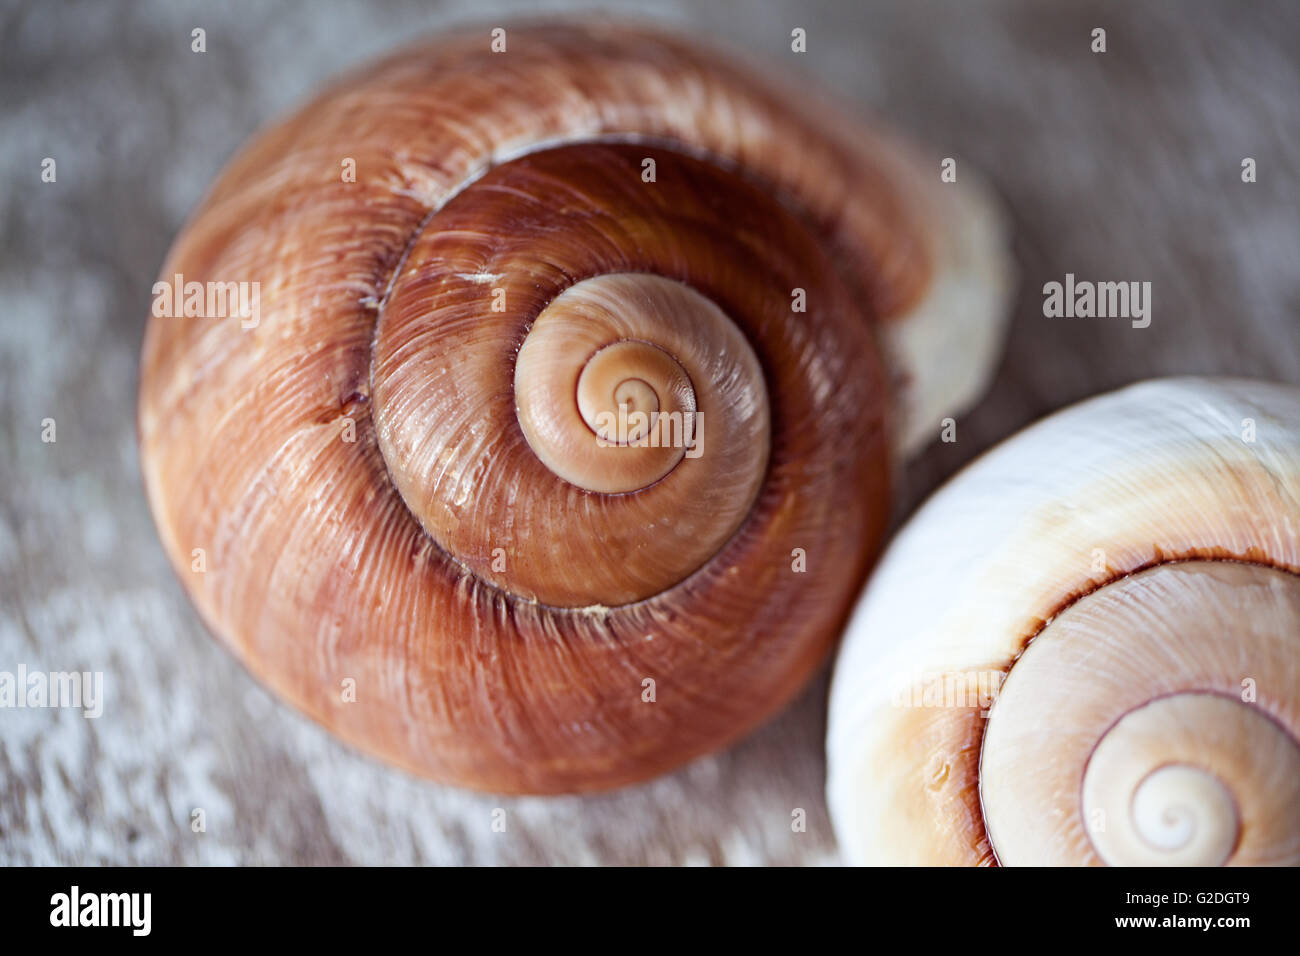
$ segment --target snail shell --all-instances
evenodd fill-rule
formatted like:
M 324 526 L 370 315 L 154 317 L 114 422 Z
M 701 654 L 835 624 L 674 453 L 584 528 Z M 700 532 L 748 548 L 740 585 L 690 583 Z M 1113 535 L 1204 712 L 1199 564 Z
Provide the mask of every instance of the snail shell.
M 828 742 L 830 807 L 841 845 L 852 862 L 929 864 L 1296 865 L 1300 858 L 1300 389 L 1246 381 L 1170 379 L 1136 385 L 1062 411 L 1002 444 L 958 475 L 923 507 L 890 545 L 850 622 L 833 681 Z
M 164 547 L 203 617 L 263 681 L 345 739 L 396 764 L 445 781 L 504 792 L 560 792 L 616 786 L 644 778 L 727 743 L 772 714 L 798 690 L 832 645 L 886 527 L 890 472 L 900 455 L 983 388 L 1004 321 L 1007 269 L 998 217 L 975 181 L 949 186 L 899 146 L 689 43 L 646 29 L 597 23 L 510 28 L 507 53 L 493 53 L 486 29 L 425 42 L 343 78 L 293 115 L 264 131 L 230 163 L 174 244 L 162 280 L 260 282 L 257 320 L 154 316 L 144 341 L 139 412 L 144 479 Z M 796 548 L 808 556 L 809 574 L 791 571 Z

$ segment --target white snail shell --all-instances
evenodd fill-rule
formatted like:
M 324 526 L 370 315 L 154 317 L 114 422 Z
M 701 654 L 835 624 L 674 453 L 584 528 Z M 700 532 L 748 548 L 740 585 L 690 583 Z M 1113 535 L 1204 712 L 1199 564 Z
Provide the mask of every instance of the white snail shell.
M 828 799 L 843 851 L 850 861 L 874 863 L 1187 865 L 1300 864 L 1300 421 L 1300 388 L 1237 380 L 1169 379 L 1137 385 L 1063 410 L 998 446 L 954 478 L 917 513 L 889 547 L 851 620 L 835 671 L 830 707 Z

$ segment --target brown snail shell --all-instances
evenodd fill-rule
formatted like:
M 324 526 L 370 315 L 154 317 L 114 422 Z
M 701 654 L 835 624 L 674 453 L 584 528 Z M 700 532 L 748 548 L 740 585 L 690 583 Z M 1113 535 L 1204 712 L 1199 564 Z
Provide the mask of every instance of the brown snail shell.
M 508 53 L 492 53 L 486 29 L 425 42 L 341 79 L 295 114 L 259 134 L 228 166 L 174 244 L 162 280 L 260 283 L 257 320 L 154 316 L 144 340 L 139 419 L 145 485 L 165 549 L 206 622 L 264 682 L 346 740 L 408 769 L 449 782 L 507 792 L 561 792 L 618 786 L 656 774 L 735 739 L 784 705 L 829 651 L 886 527 L 891 467 L 922 430 L 908 409 L 959 411 L 985 380 L 1001 326 L 1006 270 L 996 218 L 976 184 L 945 193 L 897 147 L 687 42 L 641 27 L 563 23 L 510 30 Z M 653 447 L 646 431 L 608 432 L 610 414 L 657 410 L 699 443 Z M 809 574 L 791 571 L 795 549 L 807 555 Z M 792 312 L 793 290 L 804 290 L 807 311 Z M 967 291 L 967 308 L 949 309 L 956 289 Z M 952 374 L 954 352 L 971 358 Z

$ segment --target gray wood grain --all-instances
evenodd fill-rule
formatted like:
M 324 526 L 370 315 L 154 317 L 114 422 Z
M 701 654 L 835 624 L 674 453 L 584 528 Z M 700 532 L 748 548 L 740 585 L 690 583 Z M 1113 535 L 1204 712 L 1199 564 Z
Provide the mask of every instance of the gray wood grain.
M 214 174 L 244 138 L 330 75 L 416 34 L 473 16 L 508 23 L 535 3 L 349 2 L 318 6 L 150 1 L 128 5 L 9 3 L 0 14 L 0 151 L 4 221 L 0 290 L 0 667 L 104 672 L 105 713 L 92 721 L 71 710 L 0 709 L 0 863 L 832 863 L 838 860 L 823 799 L 824 675 L 790 709 L 740 745 L 645 786 L 590 798 L 508 799 L 463 793 L 412 778 L 351 751 L 269 695 L 205 633 L 166 564 L 140 491 L 133 420 L 137 357 L 152 283 L 168 244 Z M 769 68 L 798 71 L 948 154 L 981 166 L 1011 208 L 1022 284 L 1006 358 L 989 398 L 959 424 L 959 442 L 935 446 L 906 472 L 900 511 L 906 511 L 968 459 L 1029 421 L 1078 398 L 1149 376 L 1199 372 L 1300 382 L 1300 5 L 1279 3 L 746 3 L 610 4 L 740 48 Z M 1120 321 L 1044 319 L 1041 286 L 1070 272 L 1082 278 L 1151 281 L 1154 322 L 1144 330 Z M 791 27 L 808 29 L 809 54 L 789 52 Z M 1092 27 L 1108 29 L 1108 53 L 1089 52 Z M 40 160 L 57 158 L 58 183 L 40 183 Z M 190 53 L 189 31 L 206 28 L 208 53 Z M 1258 183 L 1241 183 L 1240 161 L 1257 159 Z M 57 442 L 41 442 L 42 419 L 57 420 Z M 491 810 L 508 810 L 506 833 L 492 832 Z M 791 832 L 793 809 L 807 810 L 807 832 Z M 191 831 L 193 809 L 206 811 L 206 832 Z

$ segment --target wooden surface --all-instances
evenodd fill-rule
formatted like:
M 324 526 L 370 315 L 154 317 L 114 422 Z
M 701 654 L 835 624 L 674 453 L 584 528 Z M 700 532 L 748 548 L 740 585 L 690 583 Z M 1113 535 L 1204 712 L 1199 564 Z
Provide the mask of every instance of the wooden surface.
M 297 5 L 158 3 L 6 4 L 0 16 L 0 154 L 5 225 L 0 280 L 0 668 L 103 671 L 105 714 L 92 721 L 71 710 L 0 710 L 0 863 L 836 863 L 823 796 L 824 675 L 784 714 L 740 745 L 645 786 L 593 798 L 509 799 L 469 794 L 421 782 L 350 751 L 267 694 L 204 631 L 163 559 L 139 485 L 133 419 L 138 352 L 153 279 L 172 236 L 215 173 L 246 135 L 332 74 L 414 35 L 473 15 L 503 26 L 535 4 L 350 2 L 325 13 Z M 958 443 L 935 446 L 905 473 L 904 512 L 980 450 L 1044 413 L 1085 396 L 1153 375 L 1206 372 L 1300 382 L 1300 7 L 1293 3 L 789 3 L 612 4 L 748 51 L 752 61 L 801 73 L 948 154 L 979 165 L 1007 199 L 1022 276 L 1007 356 L 988 400 L 958 424 Z M 1146 330 L 1119 320 L 1044 318 L 1041 287 L 1070 271 L 1082 279 L 1151 281 L 1154 319 Z M 808 29 L 809 53 L 789 52 L 791 27 Z M 1105 55 L 1089 52 L 1091 29 L 1108 29 Z M 57 183 L 39 182 L 44 156 L 57 158 Z M 208 53 L 190 52 L 192 27 L 207 30 Z M 1257 160 L 1258 183 L 1241 182 L 1241 160 Z M 42 419 L 57 420 L 57 442 L 41 442 Z M 791 832 L 793 809 L 807 811 L 807 832 Z M 492 810 L 506 809 L 507 832 L 493 832 Z M 205 810 L 206 832 L 191 831 L 193 809 Z

